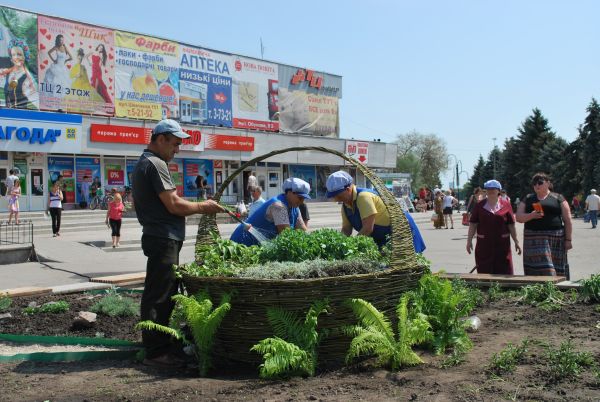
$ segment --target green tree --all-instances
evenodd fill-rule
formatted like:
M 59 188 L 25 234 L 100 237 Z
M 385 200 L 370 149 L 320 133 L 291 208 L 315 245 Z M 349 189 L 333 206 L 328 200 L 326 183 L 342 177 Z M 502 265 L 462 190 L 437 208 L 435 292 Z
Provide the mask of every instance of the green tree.
M 518 197 L 522 198 L 532 191 L 530 183 L 531 177 L 538 171 L 549 173 L 560 160 L 546 159 L 550 150 L 554 148 L 554 144 L 549 148 L 547 153 L 543 152 L 545 146 L 556 141 L 557 137 L 549 125 L 548 120 L 544 117 L 539 109 L 535 108 L 518 129 L 519 133 L 516 138 L 512 137 L 506 141 L 504 150 L 500 158 L 501 167 L 500 176 L 503 179 L 508 192 L 514 198 Z
M 485 167 L 485 160 L 484 160 L 482 155 L 480 155 L 477 163 L 474 168 L 473 174 L 470 179 L 469 182 L 473 190 L 476 187 L 482 187 L 483 183 L 483 171 Z
M 445 141 L 434 134 L 422 134 L 416 131 L 413 131 L 406 134 L 398 135 L 396 142 L 398 146 L 397 168 L 403 167 L 418 170 L 418 173 L 413 173 L 413 190 L 423 185 L 432 188 L 441 184 L 440 178 L 440 174 L 444 171 L 448 169 L 448 154 Z
M 579 128 L 579 138 L 582 143 L 582 190 L 585 194 L 592 188 L 597 187 L 600 183 L 600 166 L 598 163 L 598 158 L 600 150 L 600 104 L 593 98 L 586 110 L 587 114 L 584 124 Z
M 480 179 L 482 184 L 486 181 L 492 179 L 498 180 L 503 184 L 502 175 L 502 166 L 503 162 L 502 153 L 496 145 L 489 154 L 486 162 L 481 170 Z

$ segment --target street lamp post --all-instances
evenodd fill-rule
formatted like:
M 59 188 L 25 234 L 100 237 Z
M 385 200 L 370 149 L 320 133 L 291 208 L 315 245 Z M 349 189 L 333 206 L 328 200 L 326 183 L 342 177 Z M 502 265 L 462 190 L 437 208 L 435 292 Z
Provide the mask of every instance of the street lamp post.
M 456 178 L 455 184 L 456 182 L 456 189 L 457 199 L 460 200 L 460 188 L 459 167 L 460 165 L 460 170 L 462 170 L 462 162 L 453 154 L 448 154 L 449 157 L 453 157 L 455 162 L 455 172 L 453 172 L 453 178 L 454 180 L 454 174 Z

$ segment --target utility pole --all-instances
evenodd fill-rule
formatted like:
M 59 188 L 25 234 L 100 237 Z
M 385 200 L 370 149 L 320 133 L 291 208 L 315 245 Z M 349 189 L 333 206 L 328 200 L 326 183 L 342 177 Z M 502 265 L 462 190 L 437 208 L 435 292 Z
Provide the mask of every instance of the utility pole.
M 262 38 L 260 38 L 260 45 L 261 55 L 261 59 L 265 60 L 264 59 L 264 49 L 265 49 L 263 45 Z
M 496 155 L 495 151 L 496 147 L 496 142 L 497 138 L 495 136 L 493 139 L 492 137 L 493 143 L 493 148 L 492 152 L 493 160 L 493 178 L 496 179 Z

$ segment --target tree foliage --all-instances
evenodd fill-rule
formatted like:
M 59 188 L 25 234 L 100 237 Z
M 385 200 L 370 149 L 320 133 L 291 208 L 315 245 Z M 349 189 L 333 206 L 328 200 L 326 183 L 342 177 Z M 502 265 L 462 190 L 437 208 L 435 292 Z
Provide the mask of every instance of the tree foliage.
M 406 173 L 411 173 L 413 181 L 413 188 L 424 186 L 432 188 L 441 185 L 440 174 L 448 169 L 448 154 L 445 141 L 434 134 L 422 134 L 416 131 L 413 131 L 406 134 L 398 135 L 396 142 L 398 145 L 397 169 L 404 172 L 402 169 L 411 169 Z
M 593 98 L 586 110 L 587 114 L 584 124 L 579 128 L 579 137 L 578 139 L 581 143 L 581 163 L 582 173 L 581 177 L 582 190 L 586 193 L 589 189 L 597 187 L 600 183 L 600 164 L 598 164 L 598 155 L 600 155 L 600 104 Z

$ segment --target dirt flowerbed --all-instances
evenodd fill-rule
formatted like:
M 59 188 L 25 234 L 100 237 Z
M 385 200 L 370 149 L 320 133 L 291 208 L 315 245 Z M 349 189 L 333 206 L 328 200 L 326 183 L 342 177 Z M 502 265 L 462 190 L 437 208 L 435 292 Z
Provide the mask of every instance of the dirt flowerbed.
M 570 379 L 556 378 L 547 356 L 547 350 L 569 340 L 576 351 L 589 352 L 596 364 L 600 364 L 600 314 L 594 305 L 574 304 L 555 312 L 546 312 L 534 307 L 515 304 L 515 299 L 505 299 L 477 307 L 475 314 L 481 319 L 481 328 L 471 335 L 474 346 L 457 366 L 446 356 L 435 356 L 425 351 L 418 351 L 426 364 L 393 372 L 373 367 L 371 361 L 329 372 L 322 372 L 313 378 L 293 378 L 287 381 L 269 381 L 258 379 L 257 373 L 215 372 L 208 378 L 198 378 L 196 369 L 168 371 L 144 366 L 134 361 L 116 361 L 57 363 L 38 363 L 28 362 L 0 364 L 0 400 L 105 401 L 178 401 L 182 400 L 285 401 L 307 400 L 346 401 L 360 400 L 371 401 L 404 400 L 443 401 L 494 401 L 499 400 L 556 401 L 571 400 L 600 401 L 600 379 L 589 369 Z M 138 317 L 110 319 L 100 316 L 96 328 L 83 331 L 73 331 L 69 326 L 76 311 L 88 309 L 95 302 L 78 295 L 15 299 L 10 310 L 14 317 L 0 321 L 0 332 L 25 334 L 91 336 L 101 333 L 106 337 L 139 341 L 140 335 L 132 329 Z M 505 349 L 508 343 L 519 345 L 526 338 L 533 340 L 512 373 L 493 374 L 489 369 L 492 355 Z M 55 315 L 25 317 L 19 313 L 32 299 L 40 303 L 52 300 L 67 300 L 71 306 L 71 312 Z

